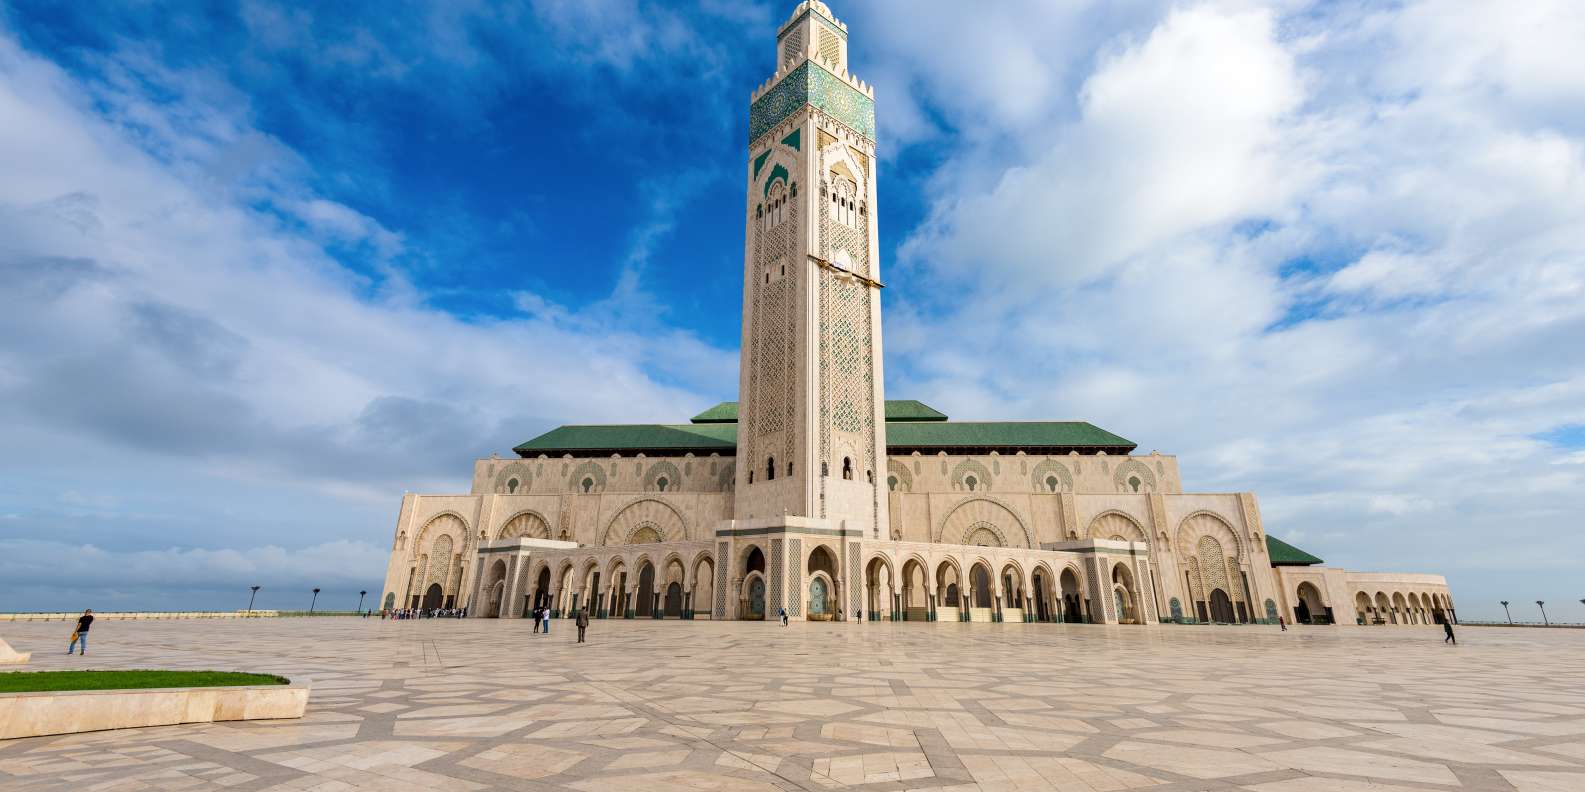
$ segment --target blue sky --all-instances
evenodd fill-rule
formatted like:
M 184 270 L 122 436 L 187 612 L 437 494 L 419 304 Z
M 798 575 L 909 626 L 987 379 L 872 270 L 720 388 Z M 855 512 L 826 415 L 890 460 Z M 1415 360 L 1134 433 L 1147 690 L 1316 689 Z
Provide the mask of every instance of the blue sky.
M 236 607 L 252 582 L 267 606 L 293 607 L 316 585 L 339 595 L 377 587 L 400 492 L 463 489 L 472 461 L 563 422 L 677 420 L 736 393 L 746 99 L 773 67 L 775 29 L 793 4 L 565 2 L 293 5 L 262 1 L 227 5 L 0 2 L 0 427 L 0 609 Z M 850 27 L 853 71 L 877 86 L 888 390 L 965 418 L 1083 418 L 1179 459 L 1190 488 L 1259 493 L 1269 530 L 1344 567 L 1444 572 L 1468 616 L 1500 614 L 1497 599 L 1559 602 L 1553 617 L 1585 620 L 1577 571 L 1585 560 L 1585 244 L 1585 66 L 1565 55 L 1585 34 L 1583 11 L 1570 2 L 1467 6 L 1451 15 L 1428 3 L 1007 3 L 865 2 L 832 7 Z

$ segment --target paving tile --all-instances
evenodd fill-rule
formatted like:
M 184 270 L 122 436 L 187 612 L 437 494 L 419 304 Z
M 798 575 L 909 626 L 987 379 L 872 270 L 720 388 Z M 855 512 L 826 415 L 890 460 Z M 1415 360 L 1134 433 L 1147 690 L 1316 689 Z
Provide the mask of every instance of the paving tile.
M 527 623 L 489 620 L 396 621 L 324 619 L 110 623 L 97 633 L 95 667 L 241 667 L 314 680 L 310 710 L 303 720 L 190 725 L 0 742 L 0 788 L 7 792 L 215 790 L 353 792 L 471 792 L 484 789 L 683 790 L 829 789 L 1100 792 L 1160 788 L 1177 792 L 1406 792 L 1410 790 L 1585 791 L 1585 630 L 1466 629 L 1456 650 L 1432 632 L 1346 627 L 1290 630 L 1058 625 L 795 624 L 787 629 L 740 623 L 607 620 L 596 625 L 596 643 L 577 646 L 569 630 L 531 637 Z M 58 639 L 46 625 L 6 625 L 6 640 L 24 651 Z M 28 670 L 74 667 L 77 661 L 40 652 Z M 335 644 L 333 658 L 315 648 Z

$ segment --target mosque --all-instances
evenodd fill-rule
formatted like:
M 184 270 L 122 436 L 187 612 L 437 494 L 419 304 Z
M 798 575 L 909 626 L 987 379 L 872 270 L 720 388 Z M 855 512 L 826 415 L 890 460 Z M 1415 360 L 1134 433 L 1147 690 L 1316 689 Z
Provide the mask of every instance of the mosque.
M 775 74 L 752 93 L 744 174 L 746 186 L 740 401 L 716 404 L 683 424 L 566 425 L 515 446 L 515 457 L 477 460 L 469 494 L 403 496 L 381 599 L 383 607 L 466 607 L 473 617 L 519 617 L 541 605 L 563 618 L 586 606 L 595 618 L 715 619 L 872 620 L 1151 624 L 1165 622 L 1423 624 L 1457 619 L 1445 579 L 1439 575 L 1366 573 L 1341 570 L 1266 533 L 1254 492 L 1185 493 L 1176 456 L 1136 453 L 1136 443 L 1084 421 L 955 421 L 924 403 L 883 397 L 874 90 L 848 71 L 849 30 L 820 0 L 805 0 L 778 30 Z

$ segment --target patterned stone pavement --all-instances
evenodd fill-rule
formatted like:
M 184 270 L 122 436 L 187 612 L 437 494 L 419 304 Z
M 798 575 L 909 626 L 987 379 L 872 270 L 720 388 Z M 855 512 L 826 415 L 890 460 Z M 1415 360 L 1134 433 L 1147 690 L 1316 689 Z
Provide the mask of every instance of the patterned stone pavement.
M 88 659 L 64 657 L 66 623 L 5 625 L 5 639 L 34 655 L 33 669 L 86 666 L 247 669 L 312 679 L 313 696 L 305 719 L 129 730 L 0 742 L 0 790 L 313 790 L 317 792 L 525 790 L 967 790 L 1348 792 L 1464 789 L 1580 792 L 1585 784 L 1585 630 L 1462 629 L 1458 647 L 1444 646 L 1439 628 L 1309 628 L 964 624 L 818 624 L 597 621 L 580 647 L 568 622 L 539 637 L 522 621 L 458 620 L 391 622 L 347 618 L 99 623 Z

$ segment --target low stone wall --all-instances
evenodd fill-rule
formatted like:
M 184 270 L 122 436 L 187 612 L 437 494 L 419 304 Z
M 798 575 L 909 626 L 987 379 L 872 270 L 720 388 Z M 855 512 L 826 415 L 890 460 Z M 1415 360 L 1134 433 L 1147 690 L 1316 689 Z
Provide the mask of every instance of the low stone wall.
M 96 620 L 139 620 L 162 619 L 211 619 L 268 618 L 280 616 L 277 610 L 242 610 L 240 611 L 206 612 L 97 612 L 93 614 Z M 79 612 L 43 613 L 0 613 L 0 622 L 63 621 L 74 621 L 83 614 Z
M 0 694 L 0 739 L 8 739 L 140 727 L 242 720 L 302 718 L 309 696 L 308 684 L 291 685 L 15 693 Z

